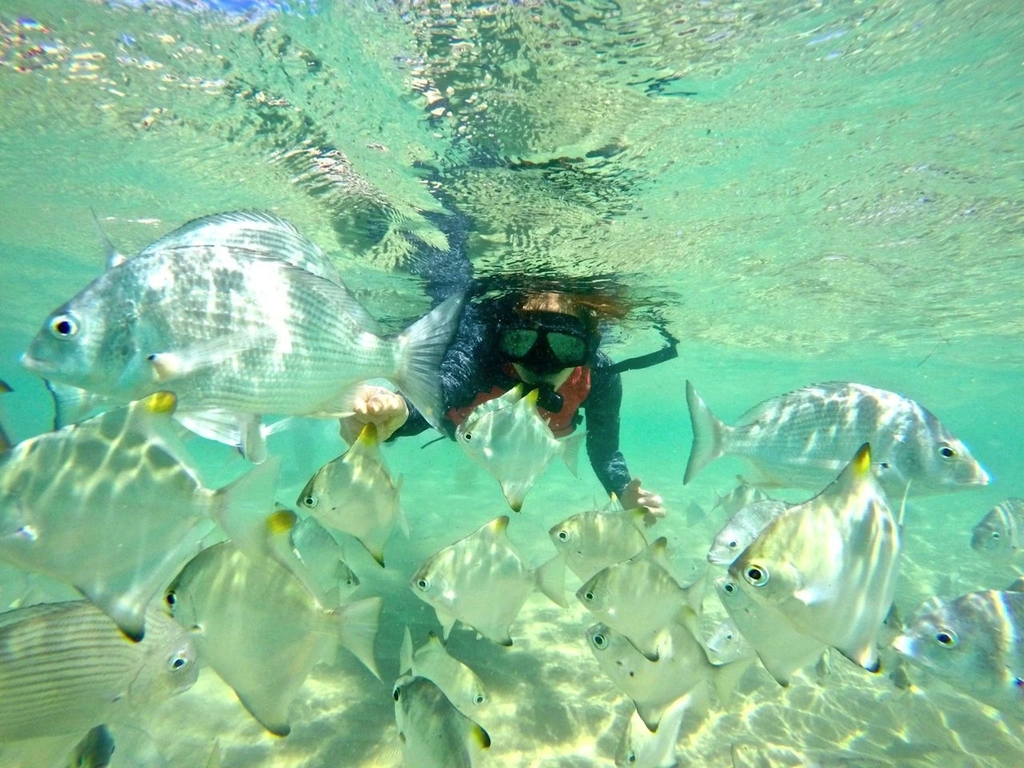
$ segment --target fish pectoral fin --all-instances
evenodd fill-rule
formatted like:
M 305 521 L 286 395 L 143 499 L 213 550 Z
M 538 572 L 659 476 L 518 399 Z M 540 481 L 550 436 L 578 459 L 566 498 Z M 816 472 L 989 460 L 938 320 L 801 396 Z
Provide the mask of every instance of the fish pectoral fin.
M 222 336 L 194 344 L 186 349 L 152 352 L 146 357 L 157 383 L 164 383 L 190 374 L 207 367 L 220 365 L 275 338 L 270 328 L 263 328 L 256 331 Z
M 808 607 L 818 605 L 827 601 L 832 595 L 831 591 L 823 587 L 812 587 L 808 586 L 796 590 L 793 594 L 793 598 Z

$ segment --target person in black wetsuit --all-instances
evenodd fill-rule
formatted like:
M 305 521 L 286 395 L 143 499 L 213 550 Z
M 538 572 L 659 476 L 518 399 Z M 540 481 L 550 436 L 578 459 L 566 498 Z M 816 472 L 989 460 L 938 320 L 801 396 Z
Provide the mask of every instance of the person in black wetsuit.
M 539 388 L 538 409 L 558 438 L 571 433 L 585 418 L 587 454 L 597 477 L 609 495 L 615 493 L 625 508 L 646 507 L 650 516 L 664 516 L 662 497 L 642 489 L 639 479 L 632 478 L 619 447 L 619 412 L 622 394 L 621 377 L 610 359 L 600 349 L 599 319 L 621 315 L 614 302 L 594 292 L 572 292 L 553 282 L 522 280 L 519 285 L 506 284 L 497 293 L 472 278 L 472 268 L 465 254 L 466 221 L 459 215 L 447 215 L 437 222 L 449 237 L 449 250 L 423 249 L 413 272 L 427 278 L 427 289 L 437 303 L 458 291 L 468 294 L 458 328 L 443 357 L 440 370 L 445 417 L 441 425 L 451 439 L 457 427 L 478 404 L 506 393 L 521 381 Z M 341 420 L 341 435 L 351 444 L 365 423 L 376 423 L 380 440 L 418 434 L 431 425 L 401 394 L 367 384 L 356 395 L 354 414 Z

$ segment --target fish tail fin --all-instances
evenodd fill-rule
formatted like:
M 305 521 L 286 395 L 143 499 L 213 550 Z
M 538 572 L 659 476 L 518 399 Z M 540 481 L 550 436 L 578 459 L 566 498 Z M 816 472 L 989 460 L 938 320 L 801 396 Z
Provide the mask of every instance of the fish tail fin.
M 691 450 L 684 476 L 684 484 L 688 483 L 706 466 L 723 454 L 725 438 L 729 428 L 715 416 L 696 392 L 691 382 L 686 380 L 686 397 L 692 425 L 693 439 Z
M 238 548 L 251 558 L 257 559 L 268 554 L 269 545 L 268 540 L 267 521 L 274 509 L 274 500 L 280 465 L 279 457 L 272 457 L 233 482 L 215 492 L 215 501 L 211 516 Z
M 725 707 L 744 673 L 755 661 L 754 656 L 735 660 L 721 665 L 713 666 L 712 680 L 718 699 L 719 705 Z
M 686 605 L 693 610 L 697 616 L 702 615 L 702 611 L 703 603 L 707 588 L 708 574 L 707 567 L 698 578 L 684 589 L 686 597 Z
M 564 608 L 568 608 L 568 603 L 565 597 L 564 577 L 565 571 L 565 560 L 562 555 L 558 554 L 538 568 L 536 572 L 536 583 L 538 588 L 555 603 Z
M 399 667 L 399 674 L 411 673 L 413 662 L 413 645 L 410 630 L 406 625 L 400 650 Z
M 578 477 L 579 452 L 586 435 L 584 432 L 578 432 L 560 440 L 560 451 L 562 458 L 573 477 Z
M 432 426 L 439 428 L 443 414 L 440 368 L 441 360 L 458 325 L 465 297 L 461 294 L 448 299 L 396 337 L 395 341 L 398 351 L 397 370 L 390 378 L 395 386 L 409 399 Z
M 379 624 L 381 601 L 381 597 L 372 597 L 353 602 L 339 608 L 335 613 L 339 643 L 359 659 L 376 678 L 381 679 L 374 660 L 374 646 Z

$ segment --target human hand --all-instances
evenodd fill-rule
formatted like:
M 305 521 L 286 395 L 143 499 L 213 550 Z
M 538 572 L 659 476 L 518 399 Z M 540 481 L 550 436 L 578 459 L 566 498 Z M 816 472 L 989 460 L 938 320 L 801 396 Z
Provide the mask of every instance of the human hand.
M 340 419 L 340 435 L 350 445 L 355 442 L 364 425 L 372 423 L 376 426 L 378 439 L 383 442 L 407 421 L 409 414 L 407 403 L 402 396 L 383 387 L 364 384 L 356 393 L 353 405 L 353 413 Z
M 658 519 L 665 517 L 666 513 L 663 504 L 663 500 L 661 496 L 650 492 L 641 487 L 641 479 L 634 478 L 623 490 L 620 502 L 624 509 L 630 509 L 641 508 L 645 509 L 644 524 L 649 527 L 655 524 Z

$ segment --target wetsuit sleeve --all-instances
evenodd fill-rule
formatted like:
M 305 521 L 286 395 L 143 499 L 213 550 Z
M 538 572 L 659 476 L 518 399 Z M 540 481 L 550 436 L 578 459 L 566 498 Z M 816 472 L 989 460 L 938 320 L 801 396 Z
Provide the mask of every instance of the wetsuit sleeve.
M 587 432 L 586 443 L 589 459 L 596 475 L 608 493 L 614 493 L 621 497 L 623 490 L 631 479 L 624 457 L 619 449 L 620 409 L 622 394 L 621 378 L 619 373 L 610 370 L 611 361 L 604 354 L 599 352 L 597 362 L 591 371 L 591 386 L 589 394 L 583 404 Z

